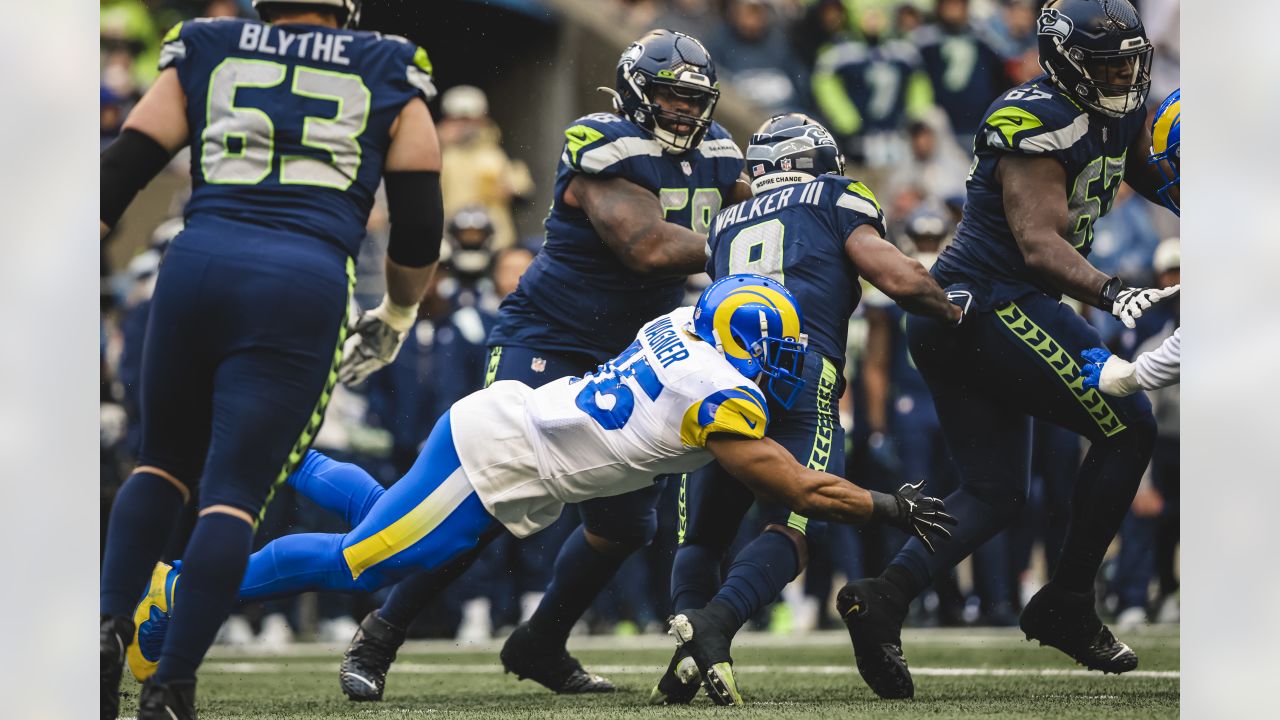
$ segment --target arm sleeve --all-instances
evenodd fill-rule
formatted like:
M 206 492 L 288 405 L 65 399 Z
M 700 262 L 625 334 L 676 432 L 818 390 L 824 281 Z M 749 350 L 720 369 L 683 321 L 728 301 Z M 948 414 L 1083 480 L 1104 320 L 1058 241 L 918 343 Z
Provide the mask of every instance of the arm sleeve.
M 1180 381 L 1180 327 L 1157 348 L 1140 355 L 1135 362 L 1135 372 L 1138 383 L 1144 390 L 1154 390 L 1175 384 Z
M 767 403 L 758 389 L 746 386 L 740 386 L 714 392 L 686 409 L 681 425 L 681 440 L 688 447 L 705 447 L 708 436 L 713 433 L 729 433 L 755 439 L 764 437 L 769 419 Z

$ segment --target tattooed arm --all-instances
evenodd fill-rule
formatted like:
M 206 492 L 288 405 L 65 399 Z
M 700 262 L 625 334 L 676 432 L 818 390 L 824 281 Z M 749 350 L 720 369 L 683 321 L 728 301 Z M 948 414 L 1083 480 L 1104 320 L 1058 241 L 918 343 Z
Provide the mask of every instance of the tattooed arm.
M 602 240 L 628 268 L 638 273 L 687 274 L 702 272 L 707 261 L 705 236 L 664 220 L 658 197 L 632 182 L 618 178 L 606 179 L 577 175 L 565 189 L 564 198 L 569 205 L 582 208 Z

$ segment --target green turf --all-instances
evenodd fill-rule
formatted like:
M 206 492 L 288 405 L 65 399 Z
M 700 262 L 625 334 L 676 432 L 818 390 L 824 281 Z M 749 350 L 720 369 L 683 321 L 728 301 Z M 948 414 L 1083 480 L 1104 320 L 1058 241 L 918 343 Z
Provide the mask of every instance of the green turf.
M 1179 645 L 1176 630 L 1127 636 L 1141 658 L 1140 671 L 1164 671 L 1160 677 L 1106 676 L 1097 673 L 958 676 L 927 674 L 947 667 L 1023 673 L 1072 671 L 1080 669 L 1058 652 L 1020 640 L 1015 632 L 914 631 L 904 639 L 908 660 L 918 671 L 914 701 L 878 701 L 852 669 L 852 652 L 836 633 L 795 640 L 764 638 L 746 641 L 735 652 L 739 684 L 748 704 L 739 708 L 715 708 L 703 696 L 686 708 L 646 707 L 648 691 L 669 658 L 669 651 L 655 638 L 592 639 L 588 649 L 574 651 L 588 668 L 605 668 L 621 692 L 606 696 L 560 697 L 501 673 L 494 650 L 457 650 L 441 644 L 406 648 L 390 678 L 386 700 L 376 704 L 352 704 L 341 695 L 336 682 L 338 654 L 303 650 L 285 656 L 217 654 L 208 661 L 200 679 L 200 717 L 204 720 L 371 718 L 535 718 L 571 716 L 576 720 L 612 719 L 622 717 L 683 718 L 730 712 L 741 718 L 982 718 L 999 717 L 1071 719 L 1177 717 L 1179 705 Z M 121 707 L 131 707 L 134 697 L 127 697 Z M 127 694 L 137 687 L 127 682 Z

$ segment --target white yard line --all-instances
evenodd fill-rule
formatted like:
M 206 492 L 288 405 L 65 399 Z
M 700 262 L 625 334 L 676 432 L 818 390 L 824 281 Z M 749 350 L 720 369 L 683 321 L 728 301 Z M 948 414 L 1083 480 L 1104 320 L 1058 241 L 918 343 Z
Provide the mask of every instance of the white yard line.
M 1058 669 L 1050 668 L 1028 669 L 957 667 L 918 667 L 911 670 L 915 676 L 973 677 L 1103 677 L 1100 673 L 1079 669 Z M 220 660 L 204 663 L 202 672 L 242 674 L 302 673 L 337 674 L 336 663 L 298 663 L 225 661 Z M 497 664 L 452 664 L 402 662 L 393 666 L 396 674 L 452 675 L 465 674 L 502 674 L 503 668 Z M 735 665 L 737 671 L 746 674 L 852 675 L 855 671 L 851 665 L 753 665 Z M 647 674 L 657 676 L 663 671 L 663 665 L 592 665 L 592 671 L 605 675 Z M 1147 671 L 1135 670 L 1120 676 L 1128 678 L 1180 679 L 1180 671 Z

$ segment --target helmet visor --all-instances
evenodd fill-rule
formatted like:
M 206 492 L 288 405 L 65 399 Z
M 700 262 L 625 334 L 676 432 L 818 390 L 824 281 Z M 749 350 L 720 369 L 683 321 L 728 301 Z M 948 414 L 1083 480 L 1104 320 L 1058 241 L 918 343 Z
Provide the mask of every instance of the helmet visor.
M 760 361 L 763 374 L 769 378 L 764 387 L 767 393 L 784 409 L 790 409 L 798 398 L 806 383 L 803 377 L 804 361 L 808 350 L 805 344 L 786 338 L 777 338 L 765 336 L 752 344 L 751 351 Z
M 679 136 L 689 136 L 699 129 L 708 126 L 719 94 L 716 89 L 673 83 L 655 82 L 649 92 L 649 99 L 654 106 L 654 114 L 657 125 L 662 129 Z
M 1079 61 L 1086 83 L 1096 91 L 1098 104 L 1111 114 L 1122 115 L 1136 111 L 1145 103 L 1151 83 L 1150 73 L 1153 48 L 1143 40 L 1141 46 L 1117 51 L 1094 52 L 1089 53 Z

